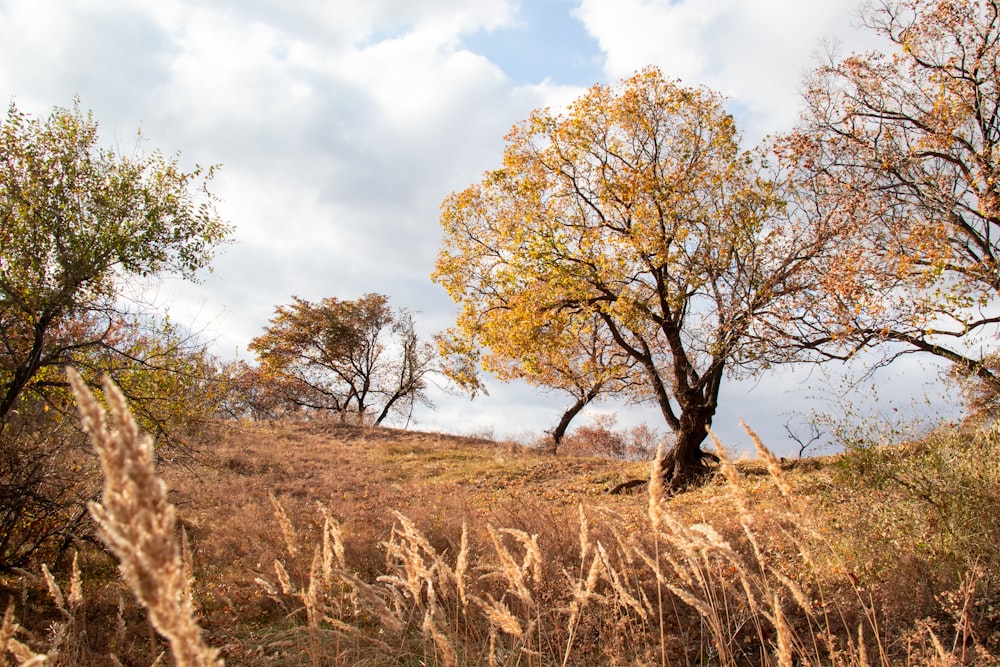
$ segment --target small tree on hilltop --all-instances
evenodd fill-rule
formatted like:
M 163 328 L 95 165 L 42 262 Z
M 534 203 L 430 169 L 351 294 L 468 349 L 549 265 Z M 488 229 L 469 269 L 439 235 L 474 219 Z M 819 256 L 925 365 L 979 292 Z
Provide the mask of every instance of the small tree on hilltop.
M 327 297 L 317 304 L 294 296 L 292 304 L 278 307 L 263 335 L 253 339 L 249 347 L 257 356 L 264 374 L 277 380 L 284 400 L 296 407 L 334 412 L 343 415 L 354 413 L 364 420 L 375 410 L 374 424 L 381 424 L 393 411 L 408 413 L 417 402 L 427 402 L 428 377 L 435 369 L 436 355 L 431 345 L 419 340 L 411 314 L 404 310 L 392 312 L 385 295 L 367 294 L 352 302 Z
M 777 347 L 778 333 L 808 289 L 802 267 L 824 249 L 835 228 L 804 223 L 784 190 L 792 186 L 767 169 L 762 153 L 741 152 L 735 127 L 718 94 L 703 88 L 686 88 L 666 80 L 652 67 L 613 87 L 595 86 L 561 115 L 538 110 L 508 135 L 503 167 L 487 173 L 481 182 L 448 197 L 443 206 L 444 240 L 434 276 L 461 307 L 456 327 L 471 348 L 482 348 L 521 363 L 534 358 L 538 343 L 522 333 L 545 329 L 539 323 L 566 322 L 582 330 L 594 319 L 601 325 L 591 330 L 619 353 L 602 361 L 639 372 L 642 396 L 655 402 L 676 438 L 663 472 L 678 487 L 704 471 L 702 445 L 718 406 L 719 390 L 726 373 L 755 373 L 772 361 L 787 358 L 790 348 Z
M 552 439 L 546 445 L 554 453 L 558 450 L 574 418 L 593 401 L 609 396 L 642 397 L 643 378 L 638 364 L 613 341 L 600 317 L 593 313 L 587 318 L 568 313 L 548 312 L 539 320 L 534 290 L 529 286 L 525 291 L 505 297 L 505 307 L 488 313 L 466 310 L 460 316 L 461 324 L 438 338 L 439 348 L 445 361 L 445 374 L 474 397 L 482 388 L 479 366 L 505 381 L 520 379 L 541 388 L 569 394 L 573 400 L 548 435 Z M 480 352 L 477 341 L 491 341 L 486 352 Z

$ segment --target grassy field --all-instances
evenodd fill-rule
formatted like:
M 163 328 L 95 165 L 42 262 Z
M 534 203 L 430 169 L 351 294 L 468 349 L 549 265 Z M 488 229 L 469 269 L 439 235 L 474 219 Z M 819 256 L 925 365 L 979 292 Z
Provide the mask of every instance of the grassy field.
M 655 482 L 621 496 L 606 491 L 625 479 L 648 476 L 649 464 L 592 457 L 547 455 L 517 445 L 448 435 L 364 428 L 320 420 L 216 425 L 202 432 L 201 461 L 158 464 L 187 542 L 188 573 L 193 577 L 186 614 L 199 625 L 204 644 L 230 665 L 995 665 L 1000 647 L 1000 553 L 1000 436 L 991 432 L 946 432 L 906 446 L 867 449 L 844 456 L 786 462 L 765 458 L 724 465 L 703 487 L 665 498 Z M 155 617 L 156 600 L 141 607 L 116 572 L 116 559 L 94 545 L 82 543 L 55 564 L 51 583 L 37 570 L 5 578 L 22 630 L 16 635 L 24 648 L 49 654 L 50 664 L 152 664 L 162 652 L 164 664 L 211 664 L 215 658 L 185 663 Z M 76 594 L 70 557 L 78 552 L 81 588 Z M 153 559 L 154 580 L 172 567 Z M 179 583 L 167 597 L 187 601 Z

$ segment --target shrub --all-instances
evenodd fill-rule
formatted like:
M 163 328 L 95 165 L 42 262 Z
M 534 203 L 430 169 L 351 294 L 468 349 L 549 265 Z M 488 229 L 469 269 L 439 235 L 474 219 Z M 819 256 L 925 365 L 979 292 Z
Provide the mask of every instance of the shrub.
M 1000 619 L 1000 553 L 996 549 L 1000 536 L 1000 429 L 940 429 L 919 440 L 893 446 L 869 446 L 849 452 L 842 460 L 837 484 L 832 491 L 837 523 L 848 538 L 843 547 L 849 559 L 860 564 L 865 577 L 887 591 L 884 603 L 887 609 L 910 618 L 941 615 L 940 591 L 958 589 L 974 581 L 968 608 L 961 609 L 965 633 L 995 643 L 1000 637 L 997 624 Z M 893 590 L 908 590 L 907 596 L 891 595 Z
M 650 460 L 656 452 L 656 446 L 662 435 L 644 423 L 627 430 L 616 429 L 617 417 L 612 413 L 598 414 L 591 424 L 578 427 L 565 437 L 559 448 L 559 452 L 566 455 L 591 456 L 633 460 Z

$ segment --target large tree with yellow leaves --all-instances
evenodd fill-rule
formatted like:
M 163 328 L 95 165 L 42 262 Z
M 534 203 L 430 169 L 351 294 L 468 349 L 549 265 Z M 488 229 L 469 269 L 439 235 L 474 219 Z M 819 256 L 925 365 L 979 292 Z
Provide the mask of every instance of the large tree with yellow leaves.
M 704 470 L 703 440 L 717 410 L 720 388 L 726 374 L 758 372 L 774 361 L 789 358 L 778 336 L 810 284 L 805 269 L 810 259 L 826 248 L 832 229 L 814 222 L 807 226 L 784 192 L 790 183 L 767 165 L 762 152 L 742 152 L 734 123 L 715 91 L 680 86 L 651 67 L 614 86 L 595 85 L 562 114 L 539 109 L 509 133 L 502 167 L 486 174 L 480 182 L 448 197 L 443 206 L 444 239 L 434 275 L 461 307 L 451 338 L 492 372 L 540 380 L 558 358 L 582 354 L 580 345 L 552 343 L 577 340 L 582 330 L 617 350 L 602 357 L 618 383 L 641 379 L 641 396 L 657 405 L 676 438 L 663 472 L 675 487 L 686 483 Z

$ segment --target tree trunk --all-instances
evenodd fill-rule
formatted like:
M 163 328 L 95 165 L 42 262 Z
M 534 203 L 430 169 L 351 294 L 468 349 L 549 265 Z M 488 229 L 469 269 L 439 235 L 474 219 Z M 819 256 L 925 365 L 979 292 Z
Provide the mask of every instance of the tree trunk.
M 674 494 L 702 481 L 712 470 L 707 461 L 718 462 L 718 456 L 701 450 L 701 445 L 707 437 L 715 410 L 715 401 L 708 401 L 707 404 L 688 405 L 687 409 L 682 410 L 678 428 L 674 431 L 675 439 L 673 447 L 664 455 L 659 472 L 664 481 L 667 494 Z M 612 494 L 617 494 L 644 483 L 647 479 L 638 479 L 622 482 L 608 491 Z
M 711 423 L 711 415 L 700 409 L 697 415 L 690 415 L 687 411 L 681 414 L 681 428 L 676 432 L 674 445 L 664 458 L 661 467 L 661 473 L 670 491 L 676 491 L 696 483 L 710 471 L 704 459 L 714 457 L 701 450 L 701 445 L 707 437 L 707 429 Z
M 559 422 L 551 434 L 552 441 L 548 448 L 551 454 L 556 454 L 559 447 L 566 433 L 571 422 L 583 409 L 587 405 L 600 394 L 602 385 L 598 384 L 590 389 L 585 395 L 580 396 L 576 402 L 568 409 L 564 412 Z
M 716 363 L 710 367 L 697 385 L 682 392 L 678 392 L 677 399 L 680 406 L 680 413 L 674 433 L 675 437 L 674 445 L 664 458 L 660 471 L 669 490 L 674 492 L 697 483 L 712 470 L 705 461 L 710 460 L 718 461 L 717 456 L 702 451 L 701 446 L 707 437 L 718 403 L 718 395 L 724 368 L 723 363 Z
M 699 481 L 710 471 L 704 460 L 718 458 L 701 450 L 701 444 L 706 438 L 718 405 L 718 397 L 728 358 L 729 344 L 722 345 L 702 373 L 690 361 L 681 332 L 683 323 L 665 319 L 660 322 L 672 359 L 672 379 L 669 390 L 650 344 L 640 336 L 636 336 L 639 344 L 632 345 L 620 331 L 611 317 L 606 314 L 603 318 L 617 343 L 631 355 L 644 368 L 655 398 L 668 425 L 676 436 L 674 445 L 664 458 L 660 470 L 669 492 L 673 493 Z M 677 402 L 680 412 L 675 412 L 671 399 Z M 618 492 L 625 484 L 614 488 L 612 492 Z
M 8 414 L 13 410 L 14 406 L 21 394 L 41 367 L 44 348 L 45 334 L 52 318 L 49 314 L 44 314 L 34 325 L 32 348 L 27 358 L 15 368 L 10 381 L 4 389 L 4 394 L 0 402 L 0 430 L 6 424 Z

